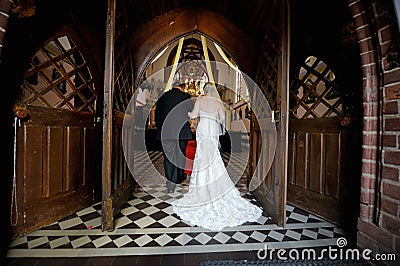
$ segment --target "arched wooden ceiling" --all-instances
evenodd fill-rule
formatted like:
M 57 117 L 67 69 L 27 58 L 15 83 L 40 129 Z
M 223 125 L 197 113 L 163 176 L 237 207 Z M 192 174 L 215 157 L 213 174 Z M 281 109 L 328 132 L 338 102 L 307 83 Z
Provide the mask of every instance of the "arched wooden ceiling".
M 225 17 L 213 11 L 206 9 L 180 8 L 182 9 L 175 9 L 162 15 L 156 17 L 142 26 L 137 31 L 133 33 L 131 41 L 134 61 L 135 76 L 141 76 L 146 68 L 148 63 L 155 54 L 169 43 L 186 34 L 196 32 L 206 36 L 212 39 L 227 50 L 229 54 L 233 56 L 241 69 L 250 76 L 252 76 L 257 66 L 257 55 L 262 41 L 257 42 L 241 29 Z
M 224 16 L 244 32 L 255 41 L 262 40 L 266 29 L 270 21 L 266 14 L 268 14 L 268 10 L 275 4 L 276 0 L 249 0 L 243 1 L 221 0 L 147 0 L 126 0 L 125 2 L 127 14 L 128 14 L 129 26 L 132 31 L 135 31 L 155 18 L 173 10 L 190 8 L 210 10 Z

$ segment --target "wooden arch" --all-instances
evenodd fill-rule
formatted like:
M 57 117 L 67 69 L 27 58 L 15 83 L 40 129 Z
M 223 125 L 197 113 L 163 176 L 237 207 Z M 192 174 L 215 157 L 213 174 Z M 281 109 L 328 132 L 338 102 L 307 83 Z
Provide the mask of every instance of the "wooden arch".
M 145 25 L 146 30 L 142 29 L 132 35 L 131 43 L 133 48 L 134 68 L 135 83 L 137 86 L 150 61 L 159 50 L 180 37 L 194 32 L 198 32 L 214 40 L 225 48 L 230 54 L 234 54 L 242 71 L 252 77 L 254 73 L 257 65 L 256 45 L 252 39 L 228 20 L 217 13 L 208 10 L 198 9 L 182 9 L 169 12 Z

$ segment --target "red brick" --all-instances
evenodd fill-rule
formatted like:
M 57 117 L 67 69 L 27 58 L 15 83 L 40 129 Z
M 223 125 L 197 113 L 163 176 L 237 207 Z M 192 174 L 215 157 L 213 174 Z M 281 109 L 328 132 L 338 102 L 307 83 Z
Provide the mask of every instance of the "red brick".
M 373 210 L 371 206 L 364 204 L 361 203 L 360 206 L 360 217 L 363 217 L 368 219 L 372 218 L 372 210 Z
M 387 55 L 387 53 L 391 51 L 393 45 L 392 42 L 387 42 L 382 44 L 381 44 L 380 48 L 381 52 L 381 54 L 386 55 Z M 384 84 L 385 86 L 385 83 Z
M 385 99 L 400 99 L 400 84 L 396 84 L 396 85 L 387 86 L 385 90 Z
M 384 162 L 388 164 L 391 164 L 400 165 L 400 151 L 385 151 L 384 156 Z
M 8 17 L 4 15 L 0 14 L 0 26 L 4 28 L 2 29 L 6 29 L 6 27 L 8 23 Z
M 362 13 L 362 12 L 364 9 L 363 7 L 362 9 L 360 2 L 357 0 L 351 0 L 347 2 L 350 9 L 352 16 L 363 16 Z M 362 25 L 358 25 L 356 26 L 360 26 Z
M 399 204 L 397 203 L 384 198 L 382 198 L 381 203 L 381 207 L 382 211 L 386 212 L 387 213 L 391 214 L 395 216 L 397 216 L 398 212 Z
M 390 30 L 390 25 L 391 21 L 389 20 L 387 15 L 384 13 L 382 8 L 376 8 L 375 11 L 376 25 L 379 30 L 380 28 L 380 31 L 384 31 L 384 30 L 389 28 Z M 388 38 L 388 37 L 389 36 L 385 37 Z
M 379 227 L 371 223 L 365 221 L 361 219 L 358 219 L 358 227 L 357 225 L 358 231 L 359 231 L 370 237 L 375 240 L 381 245 L 391 248 L 392 246 L 392 235 L 386 231 Z
M 392 217 L 383 213 L 382 218 L 382 225 L 384 228 L 398 236 L 400 236 L 400 222 L 399 218 L 397 219 L 395 219 Z
M 383 193 L 385 196 L 390 197 L 397 200 L 400 200 L 400 186 L 398 185 L 388 184 L 390 183 L 383 182 Z
M 10 1 L 0 1 L 0 11 L 5 13 L 8 14 L 9 14 L 12 6 L 12 2 Z
M 373 149 L 363 148 L 362 153 L 362 158 L 365 159 L 375 160 L 376 158 L 376 151 L 377 153 L 376 149 Z
M 376 172 L 376 165 L 375 163 L 367 162 L 369 163 L 365 162 L 362 162 L 362 173 L 371 174 L 375 174 Z
M 360 54 L 365 53 L 373 51 L 375 51 L 374 46 L 374 45 L 370 39 L 364 39 L 359 42 L 360 48 Z M 371 76 L 366 76 L 364 72 L 363 78 L 364 77 L 370 78 L 369 77 Z M 374 73 L 375 76 L 376 72 L 376 70 Z
M 374 189 L 375 185 L 375 178 L 370 177 L 366 176 L 362 176 L 361 179 L 361 187 L 365 189 Z
M 370 52 L 361 55 L 361 60 L 362 64 L 369 64 L 375 62 L 375 55 L 374 51 L 368 51 Z
M 383 113 L 386 114 L 397 114 L 398 112 L 398 102 L 396 101 L 389 101 L 391 102 L 386 102 L 383 107 Z
M 386 118 L 384 122 L 385 124 L 385 130 L 388 131 L 400 131 L 400 118 Z
M 369 92 L 369 93 L 373 92 L 373 94 L 377 95 L 378 93 L 378 87 L 375 80 L 375 79 L 372 78 L 377 76 L 377 74 L 376 63 L 370 64 L 364 64 L 361 61 L 362 67 L 363 78 L 364 77 L 371 80 L 369 80 L 370 86 L 365 88 L 370 91 Z
M 368 236 L 363 233 L 359 232 L 357 234 L 357 244 L 361 247 L 365 249 L 370 249 L 375 254 L 379 252 L 379 248 L 375 240 Z
M 377 120 L 368 120 L 364 119 L 363 128 L 364 131 L 376 131 L 377 129 Z
M 377 142 L 377 135 L 375 134 L 364 134 L 363 137 L 363 145 L 365 145 L 376 146 Z
M 378 93 L 376 89 L 377 88 L 365 88 L 363 94 L 363 101 L 366 102 L 370 102 L 370 103 L 374 102 L 378 102 Z M 370 84 L 369 85 L 367 81 L 365 85 L 366 87 L 370 87 L 376 85 L 374 84 Z M 370 83 L 373 81 L 370 81 L 370 76 L 367 77 Z M 371 74 L 370 74 L 369 75 L 373 75 Z
M 384 84 L 390 84 L 399 82 L 400 70 L 400 68 L 396 68 L 398 69 L 391 70 L 390 72 L 386 72 L 384 76 Z
M 357 35 L 358 39 L 362 40 L 367 38 L 370 34 L 369 32 L 369 28 L 367 27 L 362 27 L 357 30 Z M 368 64 L 369 61 L 362 61 L 362 64 Z M 375 61 L 374 59 L 372 62 Z
M 381 38 L 382 43 L 384 43 L 392 39 L 392 30 L 394 30 L 390 27 L 385 28 L 387 29 L 383 29 L 379 32 L 381 33 L 381 37 L 382 39 Z
M 365 191 L 361 191 L 360 196 L 360 201 L 363 203 L 369 204 L 373 204 L 374 200 L 374 193 Z
M 377 115 L 378 111 L 378 107 L 377 103 L 368 103 L 363 105 L 363 116 L 366 117 L 375 117 Z
M 361 26 L 369 24 L 367 22 L 367 21 L 366 17 L 362 15 L 361 16 L 357 16 L 353 17 L 353 21 L 354 21 L 355 28 L 357 28 Z
M 396 135 L 384 135 L 383 138 L 383 146 L 388 147 L 396 147 L 397 145 L 397 140 Z
M 396 181 L 399 181 L 399 170 L 395 168 L 387 166 L 384 166 L 382 169 L 382 176 L 385 178 Z

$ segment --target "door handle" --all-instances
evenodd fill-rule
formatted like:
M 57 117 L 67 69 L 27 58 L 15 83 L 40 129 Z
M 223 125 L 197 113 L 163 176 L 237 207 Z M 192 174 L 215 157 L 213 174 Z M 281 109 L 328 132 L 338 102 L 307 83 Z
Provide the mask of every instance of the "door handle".
M 27 117 L 28 117 L 28 111 L 26 107 L 24 106 L 19 105 L 15 104 L 14 104 L 13 108 L 14 116 L 20 118 L 18 119 L 23 119 Z

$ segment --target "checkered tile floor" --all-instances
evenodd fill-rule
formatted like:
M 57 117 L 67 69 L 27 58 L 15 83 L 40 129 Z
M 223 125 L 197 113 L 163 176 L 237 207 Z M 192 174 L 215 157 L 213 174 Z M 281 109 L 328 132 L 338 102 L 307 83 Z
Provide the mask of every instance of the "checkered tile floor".
M 220 232 L 209 231 L 186 223 L 173 213 L 170 202 L 182 196 L 188 189 L 188 181 L 176 187 L 175 193 L 168 194 L 165 187 L 156 185 L 138 189 L 125 205 L 120 214 L 116 217 L 115 230 L 111 232 L 101 232 L 101 203 L 95 204 L 57 222 L 42 228 L 12 241 L 9 248 L 8 257 L 72 257 L 134 255 L 155 254 L 171 254 L 255 250 L 263 249 L 267 243 L 269 248 L 292 248 L 319 247 L 335 245 L 337 238 L 344 236 L 343 230 L 333 224 L 291 205 L 287 205 L 287 224 L 285 228 L 279 227 L 273 223 L 266 212 L 257 222 L 247 223 L 240 226 L 226 228 Z M 246 190 L 245 182 L 238 182 L 237 186 L 243 197 L 256 204 L 258 204 Z M 152 152 L 152 158 L 159 161 L 162 157 L 158 152 Z M 224 160 L 229 160 L 229 156 L 224 154 Z

